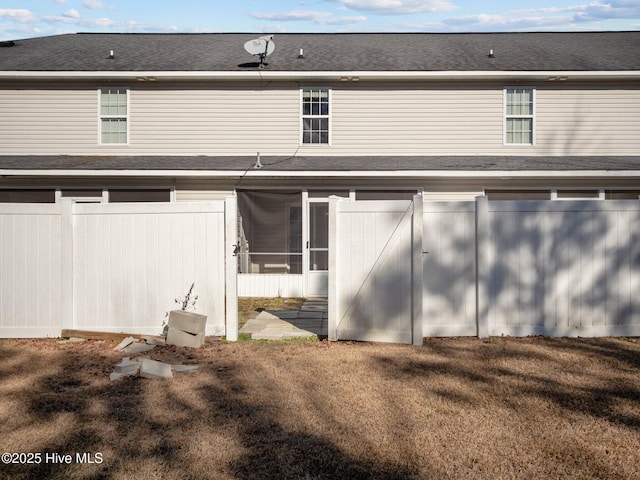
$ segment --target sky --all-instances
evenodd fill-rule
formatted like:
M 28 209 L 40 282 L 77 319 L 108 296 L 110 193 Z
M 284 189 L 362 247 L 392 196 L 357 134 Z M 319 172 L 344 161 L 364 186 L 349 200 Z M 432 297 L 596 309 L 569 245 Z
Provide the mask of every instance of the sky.
M 147 0 L 0 0 L 0 40 L 20 39 L 75 32 L 150 32 L 173 33 L 236 32 L 282 33 L 287 32 L 439 32 L 534 31 L 640 30 L 640 0 L 522 0 L 518 1 L 444 0 L 280 0 L 276 1 L 238 0 L 189 0 L 171 1 Z

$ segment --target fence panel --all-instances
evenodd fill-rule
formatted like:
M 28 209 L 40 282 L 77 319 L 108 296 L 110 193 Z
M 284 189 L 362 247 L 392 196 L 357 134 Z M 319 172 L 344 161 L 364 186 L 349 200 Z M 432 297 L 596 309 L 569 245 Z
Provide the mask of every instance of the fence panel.
M 0 209 L 0 337 L 9 338 L 59 336 L 61 328 L 61 286 L 59 281 L 61 273 L 61 210 L 59 205 L 43 204 L 1 204 Z
M 206 203 L 144 204 L 74 204 L 73 209 L 73 280 L 74 328 L 80 329 L 157 334 L 161 331 L 166 312 L 180 307 L 173 301 L 187 293 L 192 283 L 195 283 L 194 294 L 198 295 L 195 311 L 208 316 L 207 335 L 222 334 L 225 327 L 225 242 L 224 201 Z
M 585 336 L 640 335 L 640 297 L 638 293 L 640 285 L 640 206 L 637 201 L 513 202 L 490 202 L 492 257 L 490 276 L 490 334 L 529 335 L 533 334 Z
M 423 331 L 425 336 L 473 336 L 477 334 L 476 303 L 475 202 L 424 202 L 423 244 Z

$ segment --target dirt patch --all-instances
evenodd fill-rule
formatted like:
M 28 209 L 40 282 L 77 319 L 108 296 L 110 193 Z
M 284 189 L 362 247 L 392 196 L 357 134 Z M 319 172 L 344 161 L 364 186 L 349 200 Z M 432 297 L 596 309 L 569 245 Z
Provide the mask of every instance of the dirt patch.
M 171 364 L 200 364 L 198 371 L 165 380 L 130 378 L 110 382 L 108 376 L 123 354 L 113 351 L 115 341 L 60 343 L 56 340 L 0 340 L 0 445 L 3 452 L 56 454 L 101 453 L 102 463 L 44 463 L 25 465 L 0 465 L 0 478 L 228 479 L 299 478 L 461 479 L 544 478 L 640 478 L 640 343 L 626 339 L 556 339 L 550 338 L 430 339 L 421 347 L 346 342 L 289 344 L 228 343 L 209 337 L 203 349 L 158 346 L 148 356 Z

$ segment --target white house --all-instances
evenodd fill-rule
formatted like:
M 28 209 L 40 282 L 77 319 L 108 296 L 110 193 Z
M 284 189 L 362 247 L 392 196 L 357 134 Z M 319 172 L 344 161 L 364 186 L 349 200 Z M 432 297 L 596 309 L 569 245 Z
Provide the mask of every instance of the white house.
M 329 272 L 329 197 L 335 196 L 353 200 L 411 200 L 417 193 L 424 203 L 471 201 L 482 195 L 490 200 L 572 200 L 599 201 L 637 200 L 640 195 L 640 32 L 574 32 L 431 34 L 279 34 L 270 40 L 276 47 L 262 64 L 242 47 L 258 34 L 75 34 L 0 42 L 0 203 L 127 202 L 191 203 L 216 201 L 234 195 L 237 199 L 238 295 L 243 296 L 327 296 Z

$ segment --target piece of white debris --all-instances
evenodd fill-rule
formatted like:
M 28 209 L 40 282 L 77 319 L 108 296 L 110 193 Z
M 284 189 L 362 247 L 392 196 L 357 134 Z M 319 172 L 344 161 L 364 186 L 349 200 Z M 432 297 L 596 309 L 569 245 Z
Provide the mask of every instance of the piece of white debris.
M 144 353 L 149 351 L 155 348 L 155 345 L 149 345 L 145 343 L 131 343 L 131 344 L 122 349 L 122 351 L 127 353 L 134 354 Z
M 125 337 L 114 349 L 115 351 L 119 351 L 123 350 L 126 347 L 134 342 L 136 340 L 132 337 Z
M 128 357 L 124 357 L 121 362 L 115 366 L 115 373 L 137 373 L 140 368 L 140 363 L 137 361 L 133 361 Z
M 171 369 L 176 372 L 185 372 L 189 373 L 193 372 L 198 369 L 199 365 L 171 365 Z
M 140 376 L 146 378 L 172 378 L 173 376 L 171 365 L 163 362 L 156 361 L 146 358 L 142 358 L 140 365 Z

